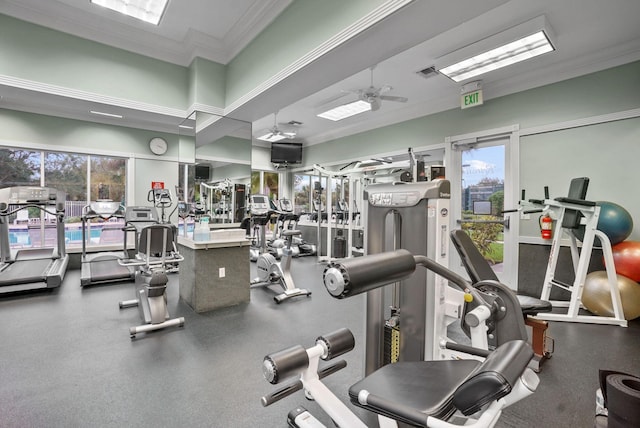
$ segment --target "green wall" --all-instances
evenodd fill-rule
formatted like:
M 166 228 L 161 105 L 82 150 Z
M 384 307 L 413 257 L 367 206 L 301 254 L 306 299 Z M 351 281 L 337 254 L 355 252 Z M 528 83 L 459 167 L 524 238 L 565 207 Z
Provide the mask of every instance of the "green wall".
M 228 64 L 225 105 L 229 105 L 305 55 L 385 2 L 385 0 L 321 0 L 296 0 L 264 30 Z
M 4 75 L 104 95 L 180 109 L 186 109 L 188 105 L 189 73 L 187 68 L 121 50 L 15 19 L 0 14 L 0 75 Z
M 225 99 L 225 90 L 226 68 L 224 65 L 201 58 L 195 58 L 189 68 L 189 106 L 195 103 L 212 106 L 224 107 Z
M 640 61 L 557 83 L 486 101 L 482 106 L 466 110 L 456 109 L 418 118 L 305 148 L 305 163 L 309 165 L 316 163 L 325 164 L 387 152 L 444 143 L 446 137 L 518 124 L 523 128 L 538 126 L 633 109 L 640 108 Z M 490 87 L 485 90 L 485 95 L 490 95 Z
M 177 158 L 179 154 L 179 135 L 102 124 L 27 113 L 12 110 L 0 109 L 0 143 L 16 147 L 23 147 L 27 145 L 45 145 L 51 150 L 73 150 L 79 153 L 107 153 L 111 155 L 128 157 L 132 155 L 153 157 L 148 149 L 148 142 L 153 137 L 159 136 L 167 140 L 169 147 L 168 151 L 162 158 Z

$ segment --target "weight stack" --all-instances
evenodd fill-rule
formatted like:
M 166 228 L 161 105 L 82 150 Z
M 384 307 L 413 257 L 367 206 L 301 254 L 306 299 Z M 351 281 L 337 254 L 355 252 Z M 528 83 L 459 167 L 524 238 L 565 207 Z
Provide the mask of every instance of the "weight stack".
M 384 332 L 384 347 L 383 364 L 385 365 L 399 361 L 400 343 L 400 332 L 398 326 L 392 326 L 388 323 L 385 323 Z
M 343 258 L 347 257 L 347 248 L 346 250 L 347 241 L 343 235 L 342 230 L 338 230 L 332 244 L 332 258 Z

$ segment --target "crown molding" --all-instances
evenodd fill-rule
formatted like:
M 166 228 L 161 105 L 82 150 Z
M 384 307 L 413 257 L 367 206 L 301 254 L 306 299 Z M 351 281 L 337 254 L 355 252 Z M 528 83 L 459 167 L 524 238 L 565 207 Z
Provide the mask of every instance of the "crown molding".
M 389 0 L 384 3 L 363 17 L 336 34 L 289 65 L 229 105 L 225 109 L 225 114 L 229 114 L 262 93 L 268 90 L 311 63 L 364 31 L 415 0 Z

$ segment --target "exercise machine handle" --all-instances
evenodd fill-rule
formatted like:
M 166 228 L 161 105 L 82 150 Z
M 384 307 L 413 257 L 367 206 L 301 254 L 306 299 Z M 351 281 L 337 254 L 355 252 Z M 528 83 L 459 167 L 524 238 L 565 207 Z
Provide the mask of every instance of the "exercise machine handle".
M 286 385 L 274 392 L 261 397 L 261 402 L 264 408 L 302 389 L 303 385 L 301 380 L 298 380 L 290 384 Z M 348 363 L 344 360 L 339 360 L 317 371 L 319 379 L 322 379 L 346 367 Z
M 355 295 L 404 279 L 415 271 L 416 264 L 413 255 L 407 250 L 401 249 L 396 251 L 380 253 L 346 260 L 339 263 L 330 263 L 325 270 L 323 276 L 324 285 L 332 296 L 341 299 Z

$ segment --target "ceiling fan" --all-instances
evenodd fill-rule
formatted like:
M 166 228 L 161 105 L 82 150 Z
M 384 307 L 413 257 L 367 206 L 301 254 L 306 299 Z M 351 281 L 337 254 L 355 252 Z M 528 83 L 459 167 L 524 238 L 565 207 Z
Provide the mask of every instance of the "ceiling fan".
M 380 108 L 382 101 L 387 101 L 400 102 L 404 103 L 408 101 L 408 98 L 399 96 L 381 95 L 393 89 L 390 85 L 385 85 L 381 87 L 375 87 L 373 81 L 373 73 L 375 66 L 370 68 L 371 74 L 371 82 L 369 87 L 365 89 L 361 89 L 354 91 L 349 91 L 356 93 L 360 100 L 367 102 L 371 105 L 371 111 L 375 111 Z
M 272 142 L 279 141 L 283 139 L 290 139 L 295 138 L 297 134 L 297 130 L 283 130 L 279 128 L 277 122 L 277 111 L 274 115 L 274 123 L 273 127 L 268 130 L 265 134 L 257 138 L 260 140 Z

